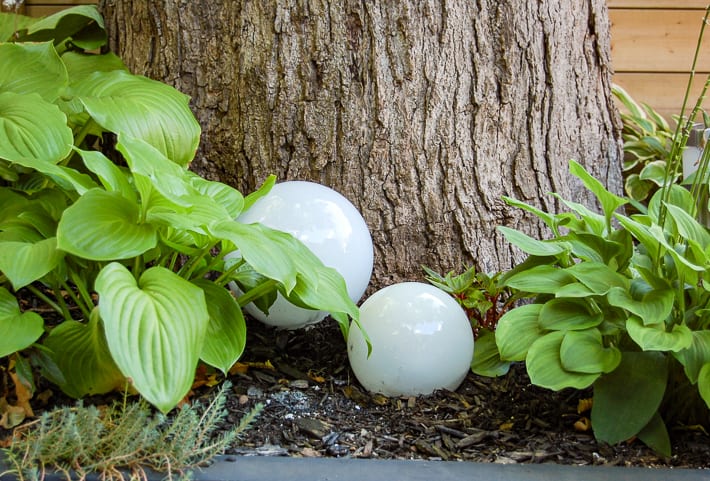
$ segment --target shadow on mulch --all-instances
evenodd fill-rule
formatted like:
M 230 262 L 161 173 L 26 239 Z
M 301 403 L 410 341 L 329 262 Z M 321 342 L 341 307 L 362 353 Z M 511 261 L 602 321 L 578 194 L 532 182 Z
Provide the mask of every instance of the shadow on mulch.
M 314 457 L 352 457 L 390 459 L 434 459 L 505 463 L 536 463 L 551 462 L 560 464 L 681 467 L 709 467 L 708 452 L 710 438 L 705 432 L 689 429 L 672 429 L 673 456 L 668 459 L 661 458 L 636 440 L 613 446 L 597 443 L 590 431 L 580 432 L 574 426 L 590 413 L 578 413 L 579 401 L 591 396 L 591 391 L 568 390 L 553 392 L 530 385 L 523 365 L 514 365 L 509 374 L 500 378 L 484 378 L 470 373 L 456 392 L 440 391 L 430 396 L 391 398 L 369 394 L 360 388 L 349 367 L 345 343 L 335 322 L 327 320 L 311 328 L 292 331 L 279 331 L 255 321 L 249 324 L 247 349 L 241 361 L 256 365 L 269 361 L 274 369 L 253 367 L 245 373 L 232 376 L 235 395 L 229 402 L 230 422 L 236 422 L 256 403 L 263 403 L 265 408 L 253 427 L 244 435 L 242 444 L 227 454 Z

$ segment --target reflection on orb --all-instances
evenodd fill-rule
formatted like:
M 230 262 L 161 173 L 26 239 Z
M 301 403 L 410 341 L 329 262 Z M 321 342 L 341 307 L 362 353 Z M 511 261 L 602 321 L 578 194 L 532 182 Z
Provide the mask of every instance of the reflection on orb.
M 336 269 L 345 280 L 349 297 L 356 302 L 363 296 L 371 277 L 373 265 L 373 246 L 369 230 L 362 216 L 349 200 L 334 190 L 316 183 L 303 181 L 290 181 L 276 184 L 267 195 L 256 201 L 253 206 L 237 219 L 244 223 L 259 223 L 291 234 L 302 242 L 327 266 Z M 279 294 L 267 316 L 252 303 L 244 308 L 247 312 L 264 323 L 284 328 L 293 329 L 318 322 L 327 316 L 326 312 L 305 309 L 293 305 Z M 230 283 L 233 290 L 237 287 Z
M 348 356 L 353 371 L 359 381 L 368 391 L 380 393 L 390 396 L 408 396 L 432 393 L 436 389 L 456 390 L 467 374 L 473 357 L 474 344 L 472 330 L 465 312 L 451 296 L 432 285 L 415 282 L 405 282 L 381 289 L 367 299 L 360 308 L 360 323 L 371 340 L 372 352 L 368 358 L 366 343 L 363 334 L 355 325 L 351 326 L 348 341 Z

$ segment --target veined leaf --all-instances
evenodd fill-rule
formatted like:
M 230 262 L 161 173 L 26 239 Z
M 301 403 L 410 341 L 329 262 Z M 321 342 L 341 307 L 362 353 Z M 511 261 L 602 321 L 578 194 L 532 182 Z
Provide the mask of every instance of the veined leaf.
M 52 102 L 56 100 L 68 83 L 68 75 L 65 67 L 51 42 L 43 43 L 0 43 L 0 61 L 4 67 L 0 70 L 0 92 L 6 93 L 10 92 L 23 95 L 36 94 L 48 102 Z M 28 116 L 37 116 L 37 121 L 43 121 L 42 114 L 34 111 L 29 106 Z M 2 111 L 4 116 L 4 107 Z
M 505 313 L 499 320 L 495 333 L 495 338 L 500 354 L 501 359 L 507 361 L 521 361 L 525 359 L 529 348 L 534 342 L 545 333 L 539 325 L 539 315 L 542 308 L 542 304 L 529 304 L 517 307 Z
M 114 260 L 131 258 L 143 253 L 157 245 L 157 236 L 155 226 L 139 223 L 139 213 L 137 204 L 126 199 L 119 192 L 107 192 L 100 189 L 92 189 L 82 196 L 73 205 L 66 209 L 59 223 L 57 231 L 58 247 L 72 254 L 92 260 Z
M 44 320 L 36 313 L 31 311 L 21 312 L 16 299 L 7 289 L 0 287 L 0 358 L 7 356 L 15 352 L 25 349 L 37 341 L 44 332 Z
M 495 377 L 502 376 L 508 373 L 511 363 L 507 361 L 502 361 L 500 355 L 495 338 L 495 333 L 484 328 L 476 340 L 473 360 L 471 364 L 471 370 L 476 374 L 489 377 Z
M 623 352 L 621 363 L 613 372 L 603 375 L 594 385 L 594 401 L 591 418 L 595 436 L 602 441 L 613 444 L 629 439 L 637 434 L 649 423 L 661 404 L 666 388 L 668 369 L 665 356 L 657 352 Z
M 502 198 L 507 204 L 529 212 L 533 214 L 544 222 L 552 231 L 556 231 L 558 222 L 557 217 L 529 204 L 507 196 L 502 196 Z
M 667 332 L 665 323 L 661 323 L 653 325 L 644 325 L 642 321 L 636 316 L 631 316 L 627 321 L 626 326 L 629 336 L 645 351 L 670 351 L 677 352 L 686 349 L 691 346 L 693 339 L 692 331 L 685 324 L 678 324 L 674 325 L 671 332 Z
M 626 288 L 629 284 L 629 280 L 605 264 L 594 262 L 580 262 L 565 269 L 565 271 L 569 273 L 579 281 L 585 285 L 598 295 L 605 295 L 611 288 L 615 287 Z
M 564 368 L 560 356 L 560 350 L 565 335 L 564 331 L 556 331 L 547 334 L 535 341 L 529 348 L 526 361 L 527 371 L 533 384 L 556 391 L 569 387 L 577 389 L 583 389 L 589 386 L 598 378 L 599 374 L 592 374 L 569 371 Z
M 539 324 L 541 328 L 548 330 L 556 330 L 560 331 L 573 330 L 582 330 L 597 326 L 605 319 L 602 313 L 596 313 L 591 311 L 588 301 L 584 299 L 577 299 L 555 298 L 544 303 L 539 315 Z
M 528 254 L 538 256 L 554 256 L 571 250 L 571 246 L 567 243 L 563 241 L 541 241 L 533 238 L 522 232 L 503 226 L 498 226 L 498 230 L 505 236 L 508 241 Z
M 587 189 L 595 195 L 602 206 L 607 224 L 610 225 L 611 218 L 616 210 L 623 205 L 627 203 L 627 200 L 609 192 L 597 179 L 592 176 L 576 161 L 570 159 L 569 166 L 570 172 L 581 180 Z
M 234 298 L 227 289 L 205 279 L 191 281 L 197 286 L 202 289 L 205 295 L 209 317 L 205 340 L 200 357 L 206 363 L 222 371 L 225 375 L 242 354 L 246 343 L 246 325 L 241 308 Z
M 71 320 L 63 322 L 53 329 L 42 344 L 52 352 L 50 356 L 62 373 L 63 381 L 60 386 L 67 395 L 78 398 L 88 395 L 105 393 L 123 387 L 126 381 L 114 362 L 108 349 L 103 329 L 97 315 L 92 315 L 87 324 Z
M 66 117 L 57 106 L 44 100 L 37 94 L 19 94 L 12 92 L 1 92 L 0 97 L 0 157 L 14 163 L 24 163 L 28 159 L 38 163 L 43 163 L 53 166 L 68 155 L 71 151 L 73 140 L 72 130 L 66 125 Z
M 698 382 L 699 374 L 702 367 L 710 362 L 710 330 L 692 331 L 692 344 L 687 348 L 673 353 L 674 357 L 683 365 L 685 373 L 690 382 L 694 383 Z
M 209 316 L 203 290 L 165 268 L 153 267 L 146 270 L 137 281 L 123 265 L 114 262 L 105 266 L 96 278 L 95 288 L 99 296 L 99 310 L 105 325 L 106 337 L 111 354 L 122 373 L 130 379 L 137 390 L 152 404 L 165 413 L 170 410 L 188 393 L 192 383 L 209 321 Z
M 110 160 L 102 153 L 98 151 L 87 151 L 79 149 L 75 149 L 81 156 L 86 167 L 91 171 L 96 174 L 106 190 L 119 192 L 124 198 L 133 203 L 137 202 L 137 196 L 134 188 L 129 179 L 129 175 L 123 172 L 115 163 Z
M 679 233 L 686 239 L 697 242 L 699 244 L 704 248 L 710 247 L 710 234 L 705 226 L 701 224 L 692 216 L 688 212 L 681 208 L 671 204 L 666 204 L 668 212 L 675 222 Z
M 507 278 L 504 283 L 507 286 L 524 292 L 553 294 L 566 285 L 575 282 L 575 278 L 563 269 L 557 268 L 550 265 L 539 265 L 519 272 Z
M 133 75 L 121 70 L 108 72 L 98 72 L 75 85 L 74 90 L 93 119 L 105 129 L 144 140 L 157 149 L 171 160 L 182 166 L 187 165 L 194 157 L 199 140 L 200 128 L 188 105 L 188 97 L 170 86 L 144 77 Z
M 670 314 L 673 308 L 675 297 L 675 293 L 671 288 L 659 289 L 653 289 L 643 294 L 642 298 L 639 301 L 633 298 L 630 291 L 619 287 L 615 287 L 610 290 L 607 297 L 609 304 L 622 308 L 637 316 L 642 320 L 644 325 L 652 325 L 663 323 Z
M 710 361 L 709 363 L 704 364 L 700 370 L 698 376 L 698 388 L 700 395 L 710 409 Z
M 0 271 L 7 276 L 15 290 L 30 284 L 46 275 L 57 266 L 64 256 L 63 252 L 57 250 L 57 239 L 53 237 L 35 243 L 23 242 L 0 242 Z
M 73 44 L 88 50 L 98 49 L 106 43 L 106 34 L 103 19 L 95 5 L 77 5 L 77 6 L 62 10 L 32 23 L 24 34 L 20 35 L 19 41 L 35 41 L 54 40 L 58 42 L 71 38 Z
M 659 413 L 657 411 L 647 424 L 638 434 L 638 438 L 645 444 L 655 451 L 667 457 L 671 457 L 671 444 L 667 429 L 663 420 Z
M 563 368 L 570 371 L 593 374 L 613 372 L 621 361 L 621 351 L 615 347 L 604 347 L 601 332 L 595 328 L 576 331 L 568 331 L 564 337 L 560 349 L 560 357 Z

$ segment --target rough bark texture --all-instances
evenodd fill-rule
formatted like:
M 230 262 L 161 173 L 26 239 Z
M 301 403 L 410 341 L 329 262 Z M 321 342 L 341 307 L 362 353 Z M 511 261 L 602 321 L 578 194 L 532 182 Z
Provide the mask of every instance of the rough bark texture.
M 191 1 L 185 0 L 103 0 L 101 4 L 110 37 L 110 48 L 117 52 L 134 72 L 168 82 L 189 95 L 203 129 L 202 144 L 192 167 L 198 172 L 250 192 L 272 172 L 281 180 L 312 180 L 328 185 L 348 197 L 361 211 L 371 229 L 376 248 L 373 287 L 422 276 L 421 263 L 444 272 L 475 262 L 484 270 L 508 268 L 521 258 L 494 229 L 499 223 L 538 234 L 539 224 L 501 201 L 503 194 L 548 208 L 557 207 L 547 192 L 554 191 L 577 201 L 588 202 L 590 197 L 566 175 L 568 159 L 578 160 L 615 191 L 621 191 L 619 126 L 610 90 L 610 44 L 608 14 L 605 0 L 477 0 L 342 1 L 326 0 Z

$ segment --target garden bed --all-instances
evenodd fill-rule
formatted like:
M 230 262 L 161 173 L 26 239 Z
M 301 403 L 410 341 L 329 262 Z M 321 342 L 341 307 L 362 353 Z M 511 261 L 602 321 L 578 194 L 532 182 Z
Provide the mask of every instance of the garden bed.
M 701 430 L 686 427 L 670 426 L 673 443 L 673 457 L 664 460 L 637 440 L 611 447 L 596 442 L 591 432 L 576 430 L 590 413 L 578 413 L 579 403 L 592 394 L 588 391 L 568 390 L 553 392 L 530 385 L 523 365 L 515 365 L 507 377 L 485 378 L 469 374 L 457 392 L 438 392 L 433 395 L 399 399 L 367 394 L 359 385 L 349 369 L 345 344 L 335 323 L 326 321 L 310 329 L 293 331 L 279 331 L 255 322 L 249 325 L 247 347 L 241 362 L 252 363 L 246 371 L 231 376 L 235 394 L 229 402 L 230 420 L 236 422 L 256 403 L 263 403 L 265 408 L 251 429 L 245 433 L 242 444 L 228 453 L 240 455 L 398 459 L 459 460 L 502 463 L 555 463 L 562 464 L 709 468 L 707 455 L 710 437 Z

